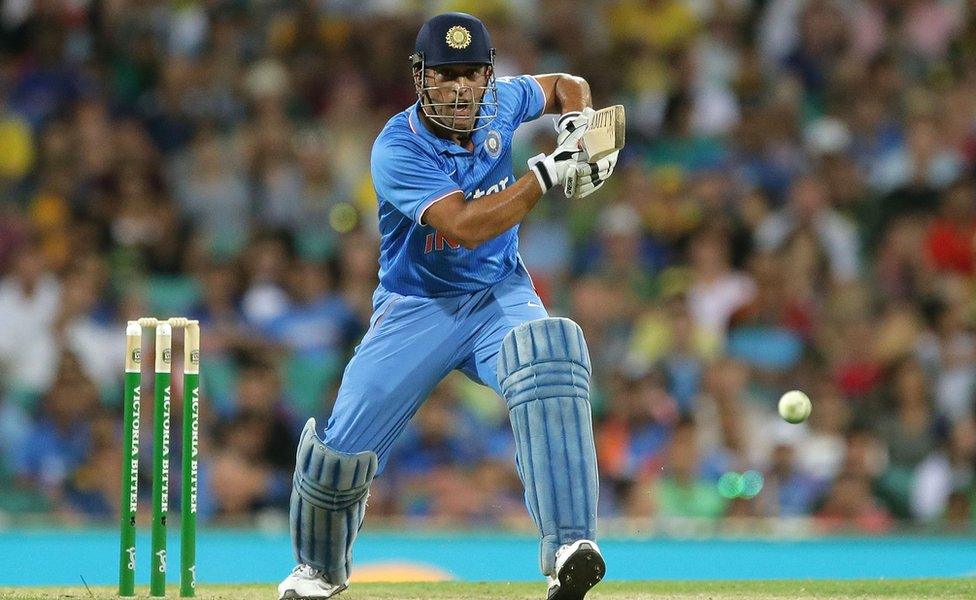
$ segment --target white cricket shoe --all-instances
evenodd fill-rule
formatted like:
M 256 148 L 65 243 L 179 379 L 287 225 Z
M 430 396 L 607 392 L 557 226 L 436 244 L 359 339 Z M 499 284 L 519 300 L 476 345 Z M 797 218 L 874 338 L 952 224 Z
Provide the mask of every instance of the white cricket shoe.
M 347 588 L 346 583 L 337 585 L 331 583 L 323 576 L 323 572 L 305 564 L 300 564 L 278 585 L 279 600 L 318 600 L 332 598 Z
M 603 579 L 605 572 L 605 562 L 596 543 L 586 539 L 562 546 L 556 551 L 555 568 L 555 575 L 548 578 L 549 584 L 547 600 L 582 600 L 589 590 Z

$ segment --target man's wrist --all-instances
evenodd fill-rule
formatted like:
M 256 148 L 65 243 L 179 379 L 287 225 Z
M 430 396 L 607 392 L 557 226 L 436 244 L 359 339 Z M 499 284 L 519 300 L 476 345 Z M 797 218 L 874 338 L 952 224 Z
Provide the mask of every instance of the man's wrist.
M 565 131 L 570 132 L 574 131 L 576 127 L 574 123 L 574 119 L 582 114 L 581 111 L 568 111 L 561 114 L 557 121 L 556 126 L 557 133 Z
M 558 182 L 555 172 L 555 163 L 552 157 L 543 153 L 537 155 L 528 159 L 527 164 L 536 177 L 543 194 L 556 185 Z

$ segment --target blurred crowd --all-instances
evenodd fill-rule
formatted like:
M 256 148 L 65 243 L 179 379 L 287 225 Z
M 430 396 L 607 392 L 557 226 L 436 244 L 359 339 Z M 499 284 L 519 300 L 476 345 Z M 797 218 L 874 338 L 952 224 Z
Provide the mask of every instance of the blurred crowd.
M 613 179 L 596 195 L 573 203 L 553 193 L 539 204 L 521 228 L 521 253 L 551 313 L 576 319 L 588 340 L 595 372 L 593 406 L 601 474 L 601 518 L 621 517 L 627 532 L 680 529 L 685 524 L 802 523 L 816 531 L 884 532 L 900 526 L 965 532 L 976 522 L 976 412 L 976 2 L 969 0 L 484 0 L 480 1 L 14 0 L 0 7 L 0 520 L 38 513 L 66 524 L 115 519 L 120 488 L 123 322 L 142 315 L 185 315 L 201 320 L 203 347 L 202 515 L 209 523 L 248 523 L 285 514 L 298 432 L 308 416 L 326 420 L 344 365 L 368 323 L 377 267 L 376 210 L 368 163 L 369 147 L 387 118 L 416 100 L 407 58 L 422 20 L 441 10 L 467 10 L 486 20 L 498 51 L 498 74 L 569 72 L 588 79 L 596 105 L 625 104 L 629 141 Z M 455 374 L 438 387 L 408 430 L 371 495 L 370 519 L 413 520 L 446 525 L 526 525 L 505 404 L 492 393 Z M 517 175 L 527 158 L 554 145 L 550 118 L 524 126 L 514 150 Z M 775 401 L 788 389 L 806 390 L 815 405 L 809 423 L 793 426 L 778 419 Z M 143 418 L 143 458 L 149 456 L 149 418 Z M 175 367 L 174 416 L 182 398 Z M 141 410 L 152 414 L 147 386 Z

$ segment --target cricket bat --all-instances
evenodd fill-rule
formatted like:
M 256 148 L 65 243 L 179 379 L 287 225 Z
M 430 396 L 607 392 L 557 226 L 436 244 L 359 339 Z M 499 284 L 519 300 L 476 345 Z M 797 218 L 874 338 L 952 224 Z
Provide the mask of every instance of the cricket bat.
M 587 129 L 582 138 L 583 146 L 588 162 L 593 163 L 615 151 L 622 149 L 625 143 L 625 111 L 623 105 L 615 105 L 598 110 L 592 115 Z

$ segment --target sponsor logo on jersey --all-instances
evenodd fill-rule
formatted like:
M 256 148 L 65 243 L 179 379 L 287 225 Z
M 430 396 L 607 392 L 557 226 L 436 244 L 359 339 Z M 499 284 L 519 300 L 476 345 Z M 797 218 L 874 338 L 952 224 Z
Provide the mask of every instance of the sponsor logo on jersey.
M 497 183 L 484 190 L 480 189 L 476 189 L 471 196 L 471 198 L 478 198 L 485 195 L 496 193 L 505 189 L 506 189 L 509 182 L 509 177 L 505 177 Z
M 425 254 L 432 252 L 444 251 L 445 249 L 456 250 L 461 247 L 459 243 L 446 236 L 437 230 L 425 236 Z M 468 198 L 473 199 L 481 197 L 485 195 L 496 193 L 506 189 L 510 179 L 509 177 L 505 177 L 493 185 L 483 190 L 479 188 L 474 191 Z

